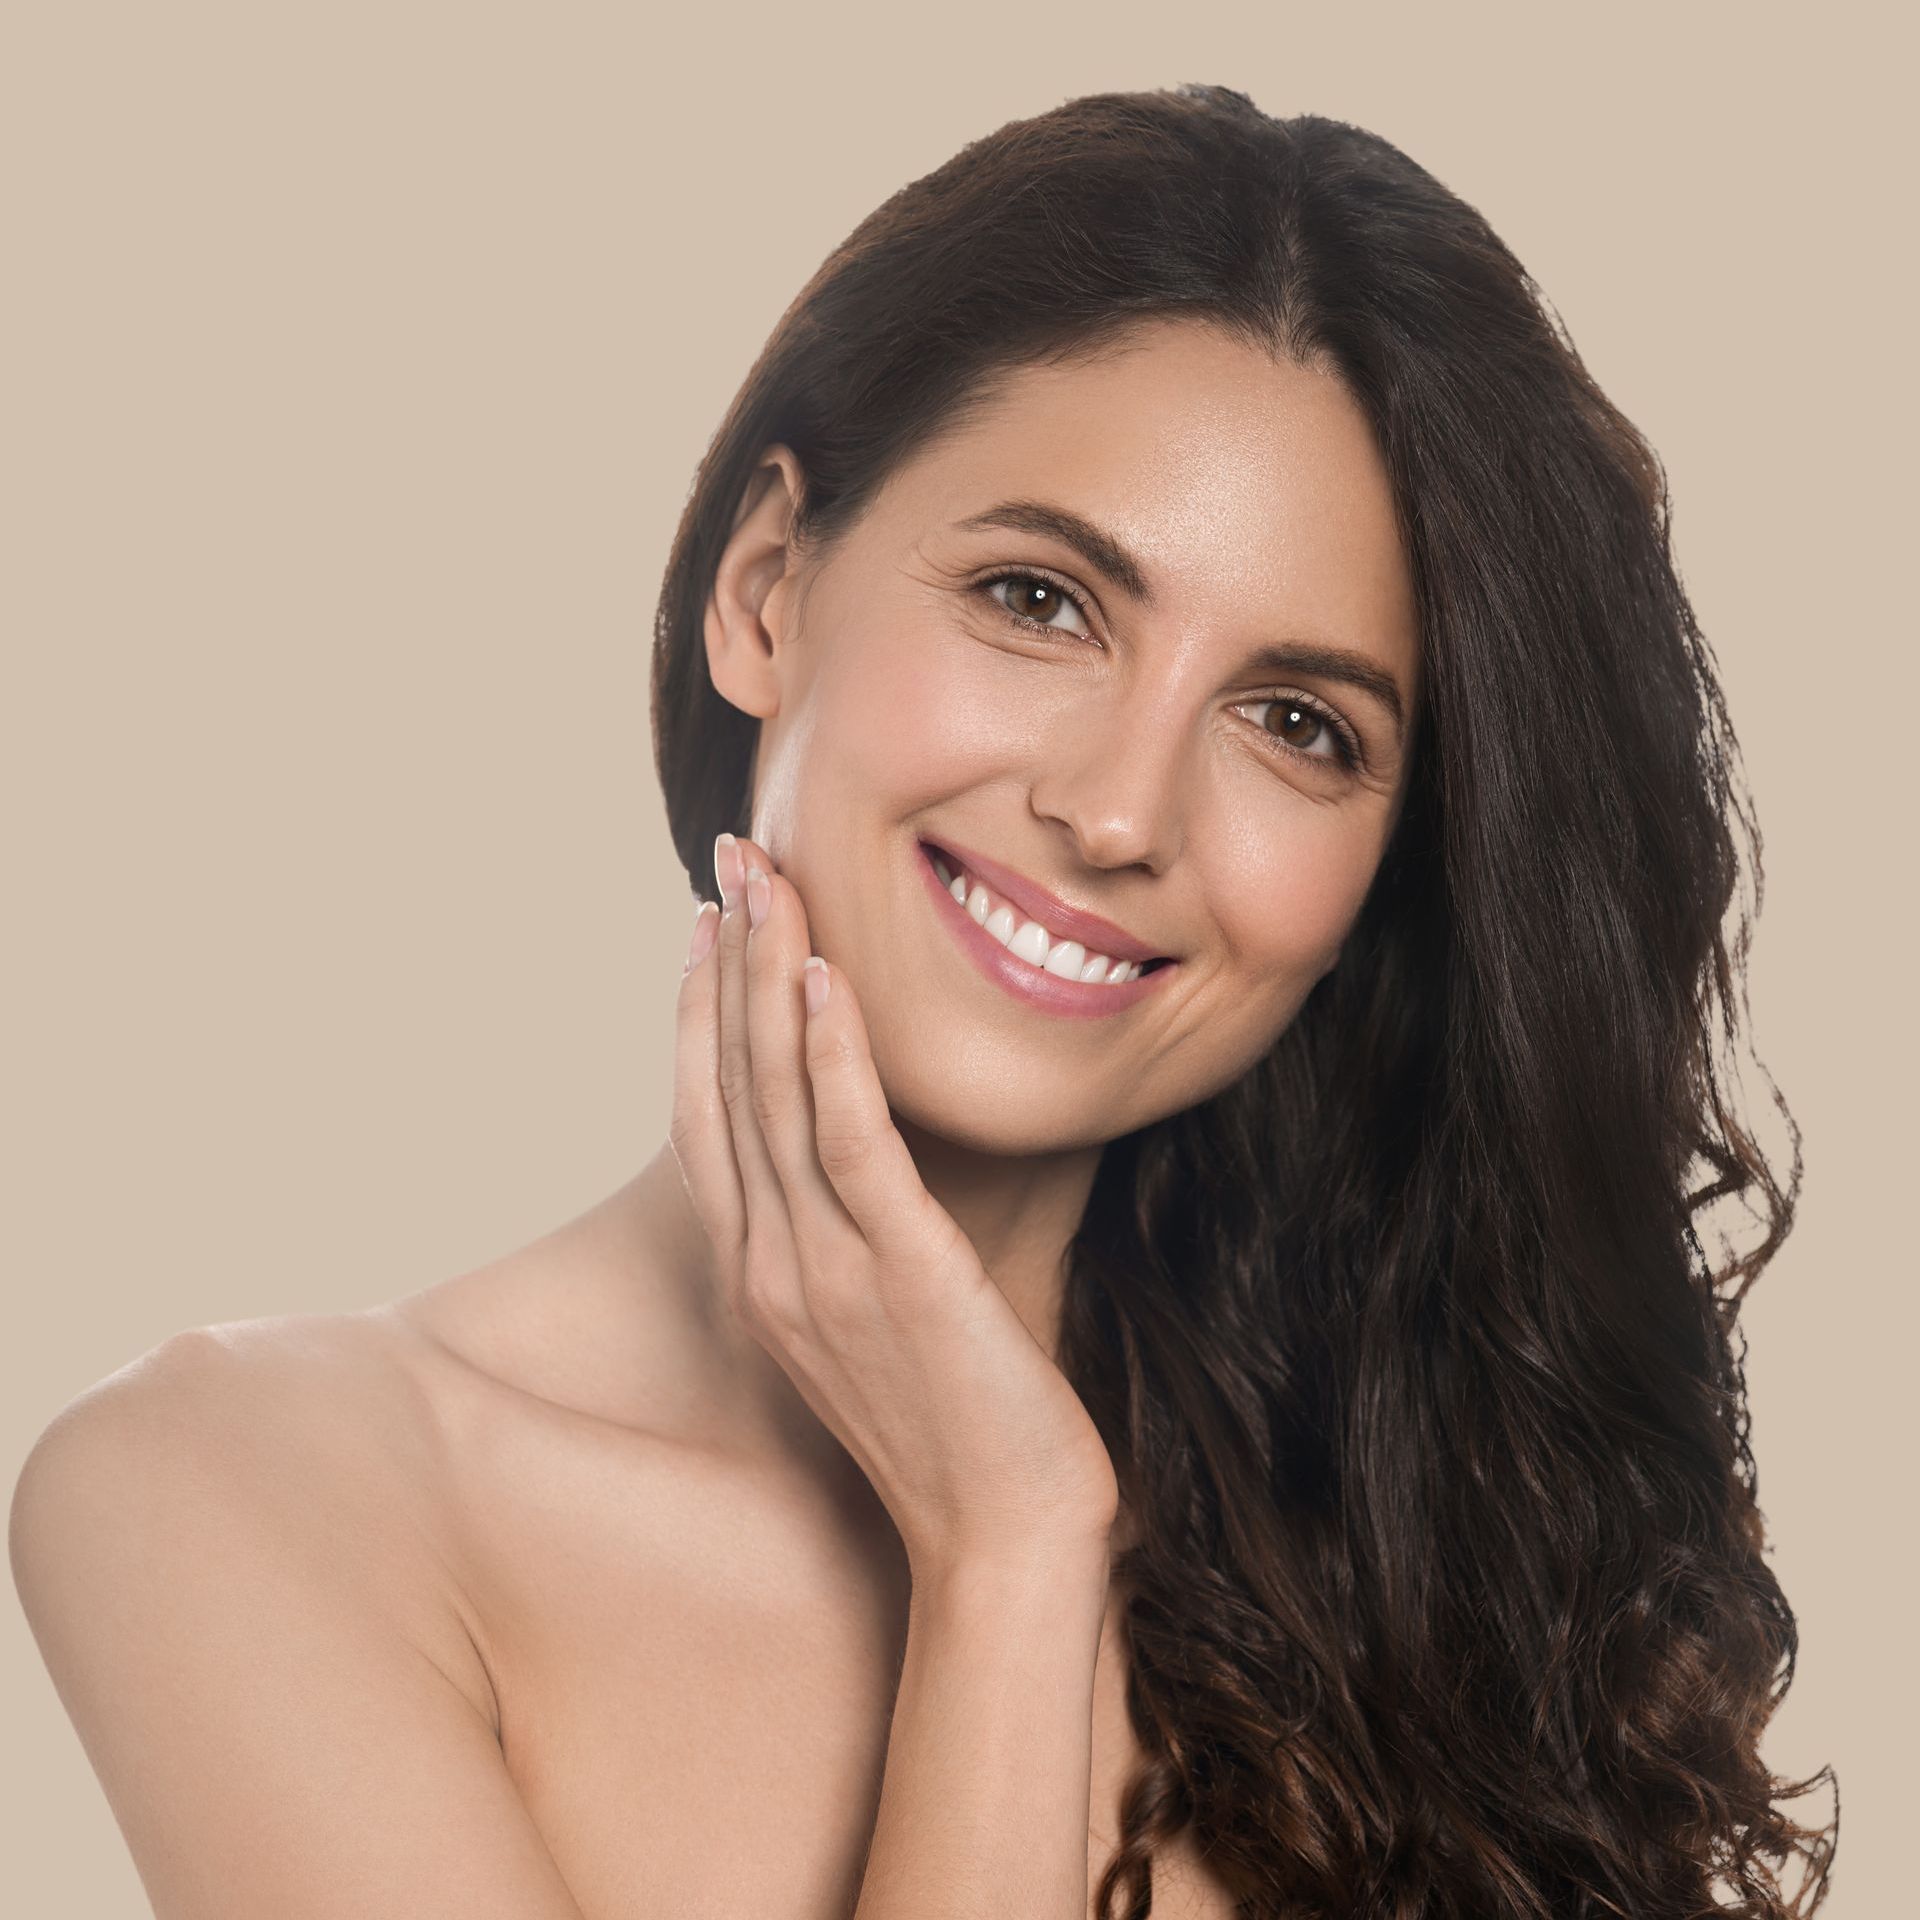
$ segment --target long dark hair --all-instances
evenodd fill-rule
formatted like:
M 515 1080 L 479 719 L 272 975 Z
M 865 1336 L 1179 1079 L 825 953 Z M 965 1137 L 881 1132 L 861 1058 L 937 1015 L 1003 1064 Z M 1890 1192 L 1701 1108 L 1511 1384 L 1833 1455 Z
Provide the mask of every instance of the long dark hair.
M 1523 268 L 1478 213 L 1382 137 L 1326 117 L 1271 118 L 1227 87 L 1086 96 L 986 135 L 885 202 L 826 260 L 774 329 L 703 459 L 672 548 L 656 618 L 653 744 L 676 850 L 705 898 L 714 833 L 745 830 L 756 721 L 719 698 L 706 671 L 701 614 L 756 456 L 781 440 L 804 468 L 794 539 L 823 554 L 905 456 L 1020 366 L 1095 352 L 1145 318 L 1191 318 L 1339 376 L 1365 411 L 1391 476 L 1421 619 L 1423 699 L 1405 808 L 1340 958 L 1263 1060 L 1219 1096 L 1107 1144 L 1069 1259 L 1060 1360 L 1111 1449 L 1122 1490 L 1130 1716 L 1146 1757 L 1124 1793 L 1121 1844 L 1097 1890 L 1106 1920 L 1149 1914 L 1152 1849 L 1185 1828 L 1250 1916 L 1595 1918 L 1810 1914 L 1826 1895 L 1838 1817 L 1805 1827 L 1774 1804 L 1812 1790 L 1763 1767 L 1758 1737 L 1793 1676 L 1796 1623 L 1763 1553 L 1736 1310 L 1789 1229 L 1802 1166 L 1797 1127 L 1783 1184 L 1732 1100 L 1761 851 L 1711 653 L 1675 572 L 1664 473 L 1644 438 L 1601 393 Z M 1722 1201 L 1760 1221 L 1757 1243 L 1709 1261 L 1698 1229 Z

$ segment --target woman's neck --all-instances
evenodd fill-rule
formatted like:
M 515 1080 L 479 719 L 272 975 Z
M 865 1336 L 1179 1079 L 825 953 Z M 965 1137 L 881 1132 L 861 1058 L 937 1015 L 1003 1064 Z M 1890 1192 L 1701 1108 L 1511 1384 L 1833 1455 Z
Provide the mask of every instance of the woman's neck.
M 922 1131 L 910 1122 L 896 1120 L 925 1186 L 960 1226 L 988 1271 L 1049 1358 L 1057 1354 L 1066 1249 L 1081 1220 L 1102 1153 L 1099 1145 L 1039 1155 L 1015 1156 L 985 1154 Z
M 955 1220 L 1036 1341 L 1051 1358 L 1057 1354 L 1065 1250 L 1080 1220 L 1100 1156 L 1099 1146 L 1064 1153 L 1014 1158 L 981 1154 L 900 1123 L 923 1183 Z M 663 1143 L 622 1195 L 647 1268 L 675 1275 L 689 1325 L 698 1329 L 709 1403 L 724 1402 L 747 1447 L 765 1446 L 838 1470 L 837 1448 L 777 1361 L 735 1312 L 714 1267 L 710 1243 L 692 1206 L 670 1145 Z

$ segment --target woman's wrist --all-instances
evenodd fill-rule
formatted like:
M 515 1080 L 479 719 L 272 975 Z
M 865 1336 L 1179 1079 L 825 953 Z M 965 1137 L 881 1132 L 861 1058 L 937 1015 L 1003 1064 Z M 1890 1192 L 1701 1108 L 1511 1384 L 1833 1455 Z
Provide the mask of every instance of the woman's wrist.
M 1004 1542 L 954 1543 L 908 1556 L 915 1600 L 937 1597 L 953 1608 L 964 1609 L 977 1600 L 990 1605 L 1053 1605 L 1063 1596 L 1106 1593 L 1111 1567 L 1110 1530 L 1080 1529 L 1051 1536 Z

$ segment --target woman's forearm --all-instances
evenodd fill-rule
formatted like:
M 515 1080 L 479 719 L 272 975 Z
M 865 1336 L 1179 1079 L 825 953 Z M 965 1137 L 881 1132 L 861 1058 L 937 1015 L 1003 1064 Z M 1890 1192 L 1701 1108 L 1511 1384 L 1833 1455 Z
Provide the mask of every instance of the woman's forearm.
M 877 1819 L 854 1920 L 1086 1920 L 1093 1681 L 1110 1571 L 1105 1541 L 1046 1557 L 967 1561 L 914 1583 L 901 1681 L 896 1695 Z

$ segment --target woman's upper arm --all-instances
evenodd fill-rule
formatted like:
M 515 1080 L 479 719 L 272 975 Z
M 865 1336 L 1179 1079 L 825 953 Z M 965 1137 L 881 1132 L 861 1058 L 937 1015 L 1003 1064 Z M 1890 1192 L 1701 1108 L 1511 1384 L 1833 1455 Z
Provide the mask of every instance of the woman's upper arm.
M 178 1337 L 72 1404 L 40 1437 L 16 1483 L 9 1530 L 14 1579 L 44 1659 L 107 1795 L 159 1920 L 401 1920 L 580 1920 L 579 1911 L 511 1779 L 487 1715 L 404 1605 L 391 1603 L 380 1529 L 324 1479 L 261 1411 L 274 1392 L 219 1340 L 197 1333 Z

